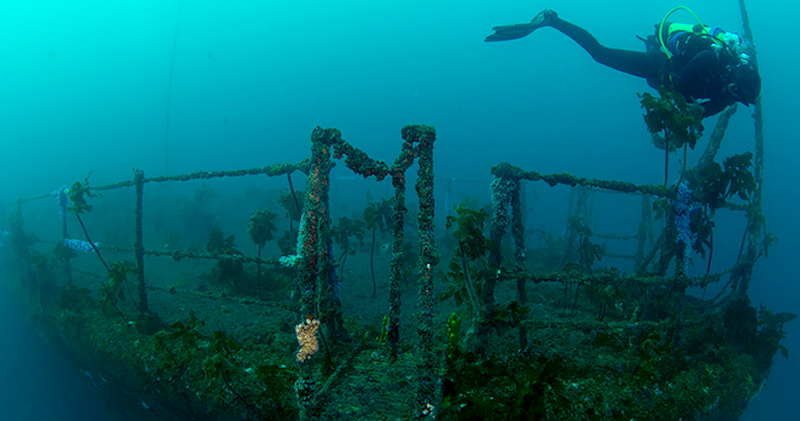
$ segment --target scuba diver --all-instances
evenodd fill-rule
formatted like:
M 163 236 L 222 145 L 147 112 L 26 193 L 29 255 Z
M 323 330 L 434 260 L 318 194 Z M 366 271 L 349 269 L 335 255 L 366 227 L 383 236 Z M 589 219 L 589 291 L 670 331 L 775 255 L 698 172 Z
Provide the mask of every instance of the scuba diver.
M 746 105 L 754 104 L 760 92 L 761 80 L 755 64 L 750 61 L 742 39 L 738 34 L 701 24 L 694 25 L 666 22 L 670 15 L 678 10 L 687 8 L 679 6 L 668 13 L 656 28 L 656 34 L 643 39 L 647 47 L 645 52 L 609 48 L 602 45 L 585 29 L 559 18 L 555 11 L 546 9 L 536 15 L 530 23 L 497 26 L 493 28 L 494 33 L 486 37 L 485 42 L 503 41 L 521 38 L 544 26 L 550 26 L 570 37 L 588 52 L 595 61 L 617 70 L 646 79 L 649 85 L 655 89 L 664 86 L 682 94 L 688 102 L 701 106 L 705 117 L 715 115 L 728 106 L 740 102 Z

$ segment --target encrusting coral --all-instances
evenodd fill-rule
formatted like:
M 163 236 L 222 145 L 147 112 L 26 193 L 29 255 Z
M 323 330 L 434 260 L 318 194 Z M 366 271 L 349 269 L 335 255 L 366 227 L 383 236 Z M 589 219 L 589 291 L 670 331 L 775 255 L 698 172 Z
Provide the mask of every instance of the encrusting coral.
M 320 325 L 320 321 L 312 317 L 314 316 L 308 316 L 303 323 L 296 325 L 295 329 L 298 342 L 301 347 L 296 356 L 298 362 L 304 362 L 318 351 L 319 345 L 316 337 L 316 333 Z

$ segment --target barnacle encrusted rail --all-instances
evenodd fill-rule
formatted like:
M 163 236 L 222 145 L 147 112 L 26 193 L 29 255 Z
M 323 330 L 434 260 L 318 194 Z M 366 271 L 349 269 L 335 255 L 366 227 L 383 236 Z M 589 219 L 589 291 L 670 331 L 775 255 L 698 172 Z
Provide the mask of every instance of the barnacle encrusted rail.
M 663 186 L 647 184 L 639 185 L 629 182 L 579 177 L 568 173 L 552 174 L 544 174 L 534 171 L 526 171 L 509 163 L 505 162 L 491 167 L 491 172 L 496 178 L 535 181 L 543 181 L 552 187 L 558 185 L 567 185 L 572 187 L 579 186 L 596 188 L 623 193 L 639 193 L 661 197 L 674 197 L 674 191 Z

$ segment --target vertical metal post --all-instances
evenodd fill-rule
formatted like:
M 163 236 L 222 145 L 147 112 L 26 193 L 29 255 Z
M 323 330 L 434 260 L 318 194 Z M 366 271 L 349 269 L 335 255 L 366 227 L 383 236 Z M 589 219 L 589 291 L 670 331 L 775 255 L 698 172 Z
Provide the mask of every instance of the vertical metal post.
M 748 242 L 743 263 L 740 258 L 740 264 L 746 265 L 741 281 L 738 286 L 738 293 L 745 296 L 748 290 L 754 264 L 758 253 L 759 241 L 765 230 L 761 205 L 762 201 L 762 195 L 764 160 L 763 114 L 760 96 L 755 102 L 753 115 L 755 128 L 755 136 L 753 172 L 756 188 L 752 198 L 753 208 L 750 214 L 755 216 L 750 218 L 747 225 L 748 235 Z M 743 21 L 744 36 L 750 45 L 754 45 L 753 33 L 750 25 L 749 16 L 744 0 L 739 0 L 740 9 Z M 749 52 L 751 62 L 757 65 L 757 51 L 753 47 Z
M 68 238 L 68 229 L 67 216 L 66 212 L 61 212 L 66 210 L 66 201 L 68 200 L 66 196 L 66 187 L 62 187 L 57 192 L 57 198 L 59 209 L 58 211 L 62 221 L 62 243 L 61 247 L 65 247 L 63 241 Z M 64 272 L 67 282 L 68 287 L 73 286 L 73 275 L 71 269 L 71 262 L 70 257 L 71 253 L 63 253 L 62 259 L 64 266 Z M 62 199 L 64 205 L 62 206 Z
M 149 313 L 144 272 L 144 258 L 143 235 L 143 197 L 144 173 L 140 170 L 135 170 L 134 181 L 136 193 L 135 206 L 135 232 L 136 238 L 134 246 L 137 264 L 136 273 L 138 278 L 139 306 L 142 313 Z
M 497 280 L 502 276 L 501 268 L 502 260 L 502 249 L 501 244 L 507 228 L 510 223 L 508 216 L 509 195 L 513 187 L 513 182 L 505 175 L 505 167 L 501 164 L 491 168 L 495 179 L 490 183 L 492 211 L 490 229 L 490 238 L 493 244 L 492 248 L 489 252 L 489 266 L 493 273 L 488 276 L 482 290 L 482 303 L 484 312 L 489 313 L 493 312 L 495 308 L 494 292 Z M 487 328 L 482 329 L 485 333 Z
M 391 262 L 388 324 L 386 333 L 391 355 L 396 358 L 398 350 L 397 346 L 399 339 L 399 330 L 401 307 L 401 300 L 400 281 L 403 277 L 402 270 L 403 251 L 402 247 L 404 224 L 404 217 L 407 210 L 405 203 L 405 194 L 406 186 L 404 173 L 399 171 L 392 175 L 392 183 L 395 188 L 395 193 L 393 217 L 393 231 L 394 237 L 392 245 L 392 257 Z
M 328 333 L 322 335 L 324 352 L 330 352 L 325 336 L 333 338 L 336 334 L 336 317 L 332 317 L 330 301 L 335 294 L 334 286 L 333 267 L 331 256 L 330 223 L 327 205 L 329 184 L 331 137 L 335 137 L 338 130 L 316 127 L 312 133 L 311 140 L 311 164 L 306 183 L 306 193 L 299 231 L 299 240 L 301 244 L 301 258 L 297 278 L 297 290 L 299 294 L 300 310 L 302 317 L 315 317 L 321 321 L 321 330 Z M 317 419 L 320 409 L 315 398 L 317 390 L 315 363 L 313 359 L 300 363 L 300 372 L 294 387 L 299 406 L 299 420 Z
M 63 260 L 64 268 L 64 272 L 67 279 L 67 286 L 73 286 L 73 277 L 71 269 L 71 263 L 67 253 L 65 254 Z M 62 241 L 68 238 L 67 229 L 67 219 L 63 217 L 62 222 Z
M 394 163 L 391 169 L 392 184 L 395 189 L 395 195 L 393 213 L 393 233 L 392 256 L 391 260 L 388 323 L 386 335 L 391 354 L 394 358 L 398 355 L 399 330 L 401 311 L 401 293 L 400 282 L 403 277 L 403 272 L 402 268 L 404 255 L 402 244 L 404 236 L 405 215 L 407 211 L 405 194 L 406 188 L 406 177 L 405 173 L 413 163 L 415 158 L 423 147 L 430 147 L 413 144 L 419 140 L 417 136 L 406 136 L 400 154 Z M 410 132 L 400 131 L 409 135 L 413 134 Z
M 642 196 L 641 211 L 641 218 L 637 230 L 637 249 L 634 258 L 634 267 L 639 267 L 644 259 L 644 252 L 646 244 L 645 244 L 648 237 L 647 232 L 648 221 L 651 213 L 650 201 L 648 196 L 643 194 Z
M 526 249 L 524 238 L 524 228 L 521 201 L 521 180 L 517 178 L 513 180 L 513 187 L 510 197 L 512 214 L 511 225 L 511 229 L 515 244 L 515 250 L 516 272 L 524 272 L 525 268 Z M 519 306 L 524 306 L 527 300 L 526 281 L 523 277 L 517 277 L 517 298 Z M 520 349 L 527 349 L 527 328 L 522 324 L 519 325 L 519 337 Z
M 335 265 L 333 253 L 333 240 L 331 234 L 330 201 L 329 195 L 330 187 L 330 172 L 332 167 L 331 154 L 331 144 L 327 143 L 324 148 L 320 151 L 321 155 L 319 160 L 320 170 L 318 174 L 319 216 L 317 221 L 319 225 L 319 252 L 318 290 L 317 305 L 325 335 L 329 339 L 331 344 L 337 341 L 344 331 L 341 304 L 339 295 L 340 287 L 339 280 L 335 270 Z M 342 136 L 337 129 L 327 131 L 326 141 Z
M 433 193 L 434 183 L 433 160 L 433 149 L 436 133 L 433 127 L 421 125 L 407 125 L 402 130 L 402 138 L 408 142 L 418 142 L 418 178 L 416 184 L 416 189 L 419 199 L 419 210 L 418 219 L 420 242 L 418 289 L 418 318 L 417 322 L 419 363 L 418 368 L 418 386 L 415 412 L 416 416 L 435 416 L 434 404 L 440 401 L 437 397 L 436 386 L 438 379 L 439 355 L 438 344 L 434 343 L 434 328 L 433 321 L 435 300 L 434 291 L 434 268 L 440 257 L 434 245 L 434 200 Z

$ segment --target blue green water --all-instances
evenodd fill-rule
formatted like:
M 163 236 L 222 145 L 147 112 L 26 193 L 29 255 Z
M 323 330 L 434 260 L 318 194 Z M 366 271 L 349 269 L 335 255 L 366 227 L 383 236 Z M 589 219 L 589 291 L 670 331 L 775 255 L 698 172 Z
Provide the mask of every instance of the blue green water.
M 78 420 L 93 419 L 106 421 L 123 420 L 113 405 L 102 397 L 96 384 L 104 381 L 80 369 L 58 353 L 25 317 L 24 313 L 17 303 L 4 290 L 0 292 L 0 335 L 4 338 L 0 345 L 0 372 L 3 378 L 0 388 L 0 413 L 5 420 Z
M 649 91 L 645 81 L 600 66 L 563 35 L 547 27 L 520 41 L 487 44 L 482 41 L 494 25 L 527 21 L 544 6 L 556 9 L 561 17 L 588 28 L 603 44 L 620 48 L 643 49 L 635 35 L 646 36 L 675 3 L 665 1 L 633 2 L 620 0 L 571 2 L 407 1 L 154 1 L 33 1 L 4 6 L 0 28 L 0 201 L 8 203 L 18 198 L 42 194 L 84 178 L 90 169 L 97 185 L 131 178 L 131 168 L 143 169 L 147 175 L 262 166 L 277 162 L 295 162 L 307 157 L 310 131 L 317 125 L 339 127 L 347 140 L 387 162 L 396 157 L 400 127 L 413 122 L 437 127 L 436 175 L 442 178 L 489 180 L 488 167 L 502 160 L 543 173 L 567 171 L 582 176 L 658 184 L 663 176 L 662 153 L 649 143 L 636 93 Z M 767 259 L 758 262 L 750 298 L 775 310 L 800 313 L 797 251 L 800 247 L 800 227 L 795 218 L 800 197 L 796 184 L 795 100 L 800 92 L 793 78 L 798 65 L 796 19 L 800 6 L 769 0 L 748 3 L 762 77 L 766 151 L 764 205 L 769 230 L 780 238 Z M 800 349 L 797 322 L 787 325 L 790 361 L 777 355 L 769 382 L 742 419 L 792 420 L 794 400 L 800 389 L 800 366 L 794 356 Z M 738 1 L 704 1 L 687 3 L 705 22 L 739 32 L 741 25 Z M 743 106 L 733 120 L 721 154 L 726 156 L 752 149 L 752 121 Z M 38 407 L 38 402 L 74 401 L 59 387 L 44 386 L 36 391 L 38 399 L 3 399 L 11 414 Z M 40 367 L 58 360 L 35 343 L 13 349 L 21 366 Z M 60 384 L 74 371 L 31 371 L 42 385 Z M 19 389 L 19 376 L 0 376 L 0 396 Z M 738 245 L 741 229 L 719 232 L 718 243 Z M 83 419 L 69 415 L 65 404 L 63 419 Z M 485 186 L 474 187 L 476 194 L 485 194 Z

